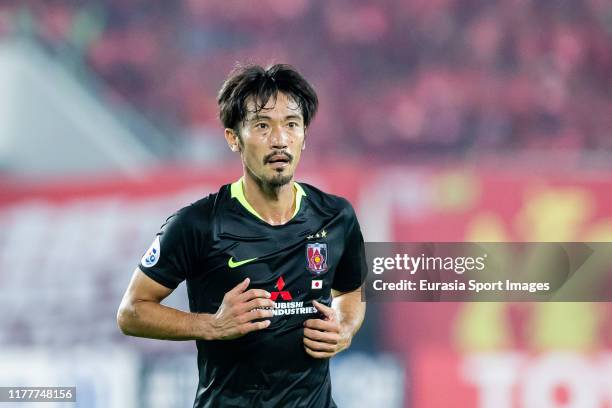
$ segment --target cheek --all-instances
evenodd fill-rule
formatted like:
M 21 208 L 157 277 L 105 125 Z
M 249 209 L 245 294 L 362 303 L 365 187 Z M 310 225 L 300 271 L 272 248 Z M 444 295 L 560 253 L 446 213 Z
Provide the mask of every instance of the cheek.
M 244 150 L 244 154 L 245 160 L 252 163 L 253 162 L 254 162 L 257 156 L 255 150 L 251 148 L 251 149 L 248 148 Z
M 261 164 L 262 159 L 264 155 L 261 151 L 262 149 L 255 145 L 246 145 L 246 143 L 243 147 L 243 160 L 249 164 L 254 165 Z
M 301 145 L 299 148 L 294 149 L 293 153 L 294 159 L 294 165 L 297 165 L 297 162 L 300 160 L 303 148 Z
M 302 149 L 304 145 L 305 138 L 303 132 L 302 134 L 296 135 L 295 136 L 291 138 L 291 144 L 296 148 Z

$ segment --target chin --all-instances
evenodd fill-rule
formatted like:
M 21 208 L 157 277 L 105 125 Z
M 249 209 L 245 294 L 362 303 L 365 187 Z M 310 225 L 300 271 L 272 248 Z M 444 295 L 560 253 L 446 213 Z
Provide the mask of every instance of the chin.
M 283 186 L 287 184 L 292 180 L 293 176 L 293 174 L 285 173 L 277 173 L 277 174 L 266 180 L 267 184 L 268 184 L 273 187 L 279 187 Z

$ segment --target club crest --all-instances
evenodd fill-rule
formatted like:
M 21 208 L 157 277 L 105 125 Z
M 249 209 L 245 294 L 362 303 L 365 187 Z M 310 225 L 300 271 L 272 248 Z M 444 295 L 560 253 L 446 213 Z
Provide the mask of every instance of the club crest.
M 307 266 L 310 271 L 319 274 L 324 272 L 328 269 L 327 262 L 327 243 L 308 243 L 306 249 Z

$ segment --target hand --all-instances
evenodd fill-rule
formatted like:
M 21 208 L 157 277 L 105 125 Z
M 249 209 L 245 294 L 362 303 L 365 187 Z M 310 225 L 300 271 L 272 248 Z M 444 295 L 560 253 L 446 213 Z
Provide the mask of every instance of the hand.
M 324 315 L 324 319 L 310 319 L 305 322 L 303 342 L 306 353 L 315 358 L 329 358 L 349 347 L 351 340 L 350 334 L 342 333 L 341 326 L 339 322 L 334 309 L 313 300 L 313 304 L 317 310 Z
M 222 303 L 211 321 L 212 333 L 209 340 L 229 340 L 241 337 L 250 332 L 267 328 L 270 324 L 270 320 L 252 321 L 258 319 L 269 318 L 273 316 L 274 303 L 270 298 L 270 293 L 261 289 L 254 289 L 246 290 L 250 282 L 249 277 L 225 294 Z

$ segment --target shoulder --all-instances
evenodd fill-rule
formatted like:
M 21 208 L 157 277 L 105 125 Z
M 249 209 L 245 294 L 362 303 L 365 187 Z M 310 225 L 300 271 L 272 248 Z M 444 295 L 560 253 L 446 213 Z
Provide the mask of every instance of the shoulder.
M 223 198 L 227 193 L 228 185 L 223 185 L 218 192 L 212 193 L 207 196 L 196 201 L 186 206 L 181 208 L 167 218 L 166 223 L 173 223 L 178 224 L 186 228 L 193 227 L 202 227 L 208 225 L 221 205 Z
M 298 184 L 304 189 L 307 198 L 310 204 L 318 207 L 336 212 L 342 212 L 346 216 L 350 218 L 355 217 L 355 212 L 352 205 L 346 198 L 325 192 L 309 184 L 299 182 Z

